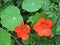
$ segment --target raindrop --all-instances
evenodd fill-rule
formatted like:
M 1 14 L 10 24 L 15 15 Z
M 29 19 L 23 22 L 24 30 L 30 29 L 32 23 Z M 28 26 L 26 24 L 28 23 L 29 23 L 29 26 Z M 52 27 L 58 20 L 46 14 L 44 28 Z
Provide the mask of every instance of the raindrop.
M 35 3 L 31 4 L 34 5 L 35 5 Z
M 13 17 L 13 21 L 14 20 L 17 18 Z

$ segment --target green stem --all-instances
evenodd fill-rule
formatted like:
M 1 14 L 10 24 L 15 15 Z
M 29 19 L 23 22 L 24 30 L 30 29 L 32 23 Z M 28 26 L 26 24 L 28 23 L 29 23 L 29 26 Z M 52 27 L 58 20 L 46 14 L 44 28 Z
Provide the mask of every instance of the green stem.
M 16 36 L 14 36 L 11 34 L 10 34 L 12 38 L 14 38 L 18 45 L 21 45 L 15 37 Z

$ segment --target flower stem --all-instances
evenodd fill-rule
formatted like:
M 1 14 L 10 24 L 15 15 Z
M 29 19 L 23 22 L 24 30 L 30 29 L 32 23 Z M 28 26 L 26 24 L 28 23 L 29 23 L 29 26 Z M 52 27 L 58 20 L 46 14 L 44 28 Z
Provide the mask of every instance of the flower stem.
M 13 39 L 14 37 L 14 40 L 18 43 L 16 44 L 21 45 L 15 37 L 16 36 L 14 36 L 11 34 L 10 34 Z

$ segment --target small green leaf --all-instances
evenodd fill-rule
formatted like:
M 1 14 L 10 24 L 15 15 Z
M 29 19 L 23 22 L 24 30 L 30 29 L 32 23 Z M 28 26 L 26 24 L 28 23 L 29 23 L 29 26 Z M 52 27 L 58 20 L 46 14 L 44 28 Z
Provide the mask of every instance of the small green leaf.
M 57 24 L 57 26 L 60 26 L 60 19 L 58 19 Z
M 58 9 L 59 13 L 60 11 L 60 6 Z
M 56 33 L 56 34 L 60 35 L 60 26 L 57 26 Z
M 25 45 L 30 44 L 31 44 L 32 41 L 31 38 L 26 39 L 28 40 L 22 40 L 22 41 Z
M 42 7 L 43 3 L 43 0 L 24 0 L 23 3 L 22 8 L 27 11 L 30 12 L 34 12 L 38 10 Z
M 60 0 L 51 0 L 54 2 L 58 2 Z
M 1 24 L 5 27 L 10 31 L 14 31 L 15 26 L 21 25 L 20 24 L 20 22 L 24 20 L 23 19 L 20 13 L 20 11 L 17 7 L 13 6 L 8 6 L 3 12 L 2 10 L 1 19 Z
M 13 0 L 3 0 L 5 4 L 6 3 L 11 1 Z
M 0 45 L 10 45 L 11 43 L 11 38 L 8 32 L 3 29 L 0 28 Z
M 31 39 L 33 40 L 31 41 L 35 41 L 34 42 L 40 39 L 40 38 L 37 33 L 33 34 L 31 33 L 29 34 Z
M 53 24 L 52 29 L 53 34 L 56 34 L 56 27 L 58 26 L 54 25 Z
M 31 16 L 27 18 L 29 19 L 25 22 L 31 22 L 33 16 Z
M 60 36 L 56 36 L 56 45 L 60 45 Z
M 60 19 L 58 19 L 57 23 L 56 34 L 60 35 Z

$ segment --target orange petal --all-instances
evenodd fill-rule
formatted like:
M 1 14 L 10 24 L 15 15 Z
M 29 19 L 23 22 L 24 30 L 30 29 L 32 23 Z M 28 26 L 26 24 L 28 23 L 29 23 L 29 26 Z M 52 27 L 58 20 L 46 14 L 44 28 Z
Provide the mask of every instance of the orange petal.
M 38 21 L 38 22 L 43 23 L 45 22 L 45 19 L 44 18 L 40 18 Z
M 50 36 L 52 34 L 52 30 L 50 29 L 44 29 L 44 31 L 43 31 L 45 36 Z
M 34 31 L 37 32 L 39 31 L 37 30 L 41 27 L 40 26 L 37 22 L 34 26 Z
M 22 30 L 20 26 L 16 26 L 14 30 L 16 33 L 22 32 Z
M 20 21 L 20 26 L 24 26 L 24 21 L 22 21 L 21 23 Z
M 22 33 L 22 38 L 21 36 L 22 40 L 27 40 L 29 37 L 30 36 L 26 33 Z
M 44 34 L 43 29 L 39 29 L 38 32 L 39 37 L 40 36 L 44 36 Z
M 50 28 L 52 27 L 52 21 L 48 19 L 48 20 L 45 21 L 45 23 L 49 29 Z
M 18 38 L 21 38 L 22 34 L 23 33 L 17 33 Z

